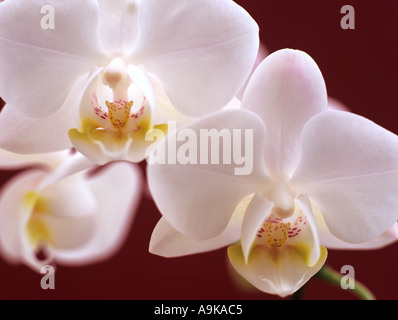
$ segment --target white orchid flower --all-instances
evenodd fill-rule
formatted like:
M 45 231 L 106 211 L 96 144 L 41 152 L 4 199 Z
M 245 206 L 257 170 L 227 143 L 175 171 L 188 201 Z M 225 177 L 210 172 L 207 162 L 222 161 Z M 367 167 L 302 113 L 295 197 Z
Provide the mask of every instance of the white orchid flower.
M 172 120 L 198 117 L 224 107 L 242 87 L 248 76 L 254 63 L 259 45 L 258 26 L 246 11 L 231 0 L 143 0 L 71 0 L 67 1 L 45 0 L 14 0 L 2 2 L 0 6 L 0 94 L 7 104 L 1 116 L 0 146 L 10 151 L 27 153 L 48 152 L 74 147 L 94 162 L 101 164 L 114 160 L 127 160 L 137 162 L 144 159 L 146 147 L 152 142 L 145 141 L 145 135 L 151 128 L 167 132 L 167 124 L 156 122 L 160 115 Z
M 97 262 L 108 258 L 119 249 L 126 237 L 136 210 L 141 193 L 141 175 L 137 167 L 127 163 L 115 162 L 95 173 L 80 172 L 63 179 L 55 181 L 51 177 L 55 172 L 52 166 L 46 167 L 52 171 L 41 168 L 36 168 L 24 171 L 14 177 L 3 186 L 0 192 L 0 252 L 2 257 L 11 263 L 23 263 L 39 273 L 43 266 L 54 263 L 68 265 L 79 265 Z
M 246 175 L 236 175 L 236 162 L 215 164 L 197 161 L 164 165 L 153 160 L 148 167 L 148 183 L 154 199 L 163 216 L 156 227 L 151 240 L 150 251 L 163 256 L 175 256 L 211 250 L 232 244 L 240 239 L 240 244 L 228 248 L 230 261 L 236 270 L 253 285 L 264 292 L 285 296 L 293 293 L 321 268 L 328 254 L 319 239 L 316 213 L 321 214 L 330 233 L 336 238 L 348 243 L 362 243 L 373 240 L 396 223 L 398 215 L 398 198 L 395 191 L 398 181 L 398 137 L 365 118 L 345 111 L 327 110 L 327 95 L 324 80 L 316 63 L 304 52 L 286 49 L 270 54 L 257 68 L 250 80 L 242 101 L 242 109 L 223 111 L 205 117 L 178 131 L 169 137 L 170 141 L 177 140 L 173 150 L 187 150 L 187 140 L 178 139 L 180 132 L 191 132 L 191 136 L 200 136 L 201 130 L 212 130 L 217 133 L 250 129 L 253 137 L 252 170 Z M 219 147 L 213 149 L 222 156 L 235 152 L 220 142 Z M 166 139 L 159 146 L 159 150 L 169 150 Z

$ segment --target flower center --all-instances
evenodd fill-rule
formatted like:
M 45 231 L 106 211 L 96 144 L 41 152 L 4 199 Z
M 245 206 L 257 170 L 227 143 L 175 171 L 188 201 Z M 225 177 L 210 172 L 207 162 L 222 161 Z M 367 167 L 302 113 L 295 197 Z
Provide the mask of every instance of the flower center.
M 112 103 L 108 101 L 106 101 L 106 105 L 108 108 L 109 119 L 115 129 L 119 129 L 125 127 L 126 124 L 130 116 L 130 110 L 134 103 L 133 101 L 126 102 L 122 100 L 119 100 L 114 103 Z
M 268 245 L 270 247 L 282 247 L 285 243 L 287 239 L 290 226 L 290 223 L 278 223 L 276 224 L 272 223 L 266 222 L 264 224 L 264 228 Z
M 147 148 L 157 141 L 146 140 L 147 134 L 153 130 L 161 130 L 166 135 L 168 128 L 167 124 L 152 124 L 152 117 L 156 104 L 156 97 L 148 76 L 142 66 L 126 65 L 122 58 L 115 58 L 103 70 L 92 77 L 85 91 L 80 108 L 81 127 L 69 130 L 68 134 L 72 143 L 77 150 L 93 161 L 102 164 L 116 160 L 126 160 L 134 162 L 142 161 L 146 156 Z
M 257 231 L 257 238 L 263 241 L 259 241 L 265 244 L 270 248 L 274 247 L 275 248 L 282 247 L 285 243 L 289 235 L 290 222 L 286 223 L 281 222 L 281 219 L 277 218 L 268 218 L 263 224 L 261 228 Z
M 282 219 L 274 215 L 269 216 L 263 223 L 256 235 L 256 241 L 257 245 L 261 245 L 266 246 L 270 248 L 278 248 L 282 247 L 293 238 L 297 237 L 301 232 L 307 221 L 306 217 L 301 214 L 293 220 L 286 222 Z

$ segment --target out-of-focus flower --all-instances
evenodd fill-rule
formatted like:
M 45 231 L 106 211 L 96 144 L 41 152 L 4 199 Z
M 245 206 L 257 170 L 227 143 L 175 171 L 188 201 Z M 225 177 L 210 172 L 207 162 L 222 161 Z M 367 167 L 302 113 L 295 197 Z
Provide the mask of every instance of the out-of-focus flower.
M 7 104 L 1 115 L 0 146 L 10 151 L 27 153 L 48 152 L 69 148 L 71 142 L 81 153 L 100 165 L 113 160 L 127 160 L 137 162 L 144 159 L 146 149 L 151 142 L 145 141 L 145 134 L 153 128 L 167 132 L 167 124 L 153 122 L 157 119 L 157 108 L 172 121 L 178 118 L 196 117 L 221 109 L 229 102 L 244 84 L 255 61 L 259 43 L 257 25 L 247 12 L 231 0 L 147 0 L 143 1 L 131 0 L 72 0 L 68 1 L 42 0 L 23 1 L 15 0 L 0 3 L 0 94 Z M 39 10 L 44 6 L 53 8 L 54 18 L 54 28 L 42 28 L 43 13 Z
M 169 165 L 153 162 L 148 167 L 149 186 L 155 201 L 163 216 L 153 232 L 150 249 L 154 253 L 165 256 L 173 256 L 205 251 L 232 244 L 240 239 L 240 244 L 231 246 L 228 250 L 230 260 L 235 269 L 254 286 L 263 291 L 284 296 L 293 293 L 321 268 L 326 258 L 326 250 L 319 241 L 317 220 L 313 213 L 321 214 L 330 233 L 336 238 L 349 243 L 363 243 L 374 239 L 396 223 L 398 215 L 398 198 L 395 193 L 398 182 L 398 137 L 363 117 L 343 111 L 327 110 L 327 95 L 324 81 L 318 66 L 305 52 L 286 49 L 271 54 L 258 67 L 250 80 L 242 101 L 242 110 L 221 111 L 198 120 L 173 135 L 186 130 L 200 136 L 201 130 L 212 129 L 218 139 L 222 136 L 219 132 L 252 130 L 252 170 L 246 175 L 236 175 L 236 163 L 205 164 L 198 161 Z M 212 150 L 224 157 L 236 150 L 227 150 L 224 145 Z M 167 141 L 162 141 L 158 150 L 167 150 Z M 184 141 L 172 146 L 176 150 L 185 145 Z M 250 140 L 245 140 L 245 146 L 250 145 Z
M 65 162 L 67 158 L 71 151 L 67 150 L 44 154 L 24 154 L 14 153 L 0 148 L 0 170 L 9 170 L 18 169 L 26 167 L 37 166 L 44 166 L 54 170 L 63 163 Z
M 133 218 L 141 195 L 142 179 L 140 172 L 137 167 L 127 163 L 115 162 L 95 173 L 83 171 L 59 180 L 52 178 L 53 173 L 59 175 L 58 170 L 54 170 L 54 156 L 45 158 L 40 164 L 46 163 L 46 167 L 29 169 L 15 176 L 4 185 L 0 193 L 0 250 L 2 257 L 11 263 L 23 263 L 39 272 L 44 265 L 55 263 L 74 265 L 89 264 L 108 258 L 120 248 L 130 227 Z M 69 168 L 62 162 L 62 168 Z M 8 155 L 10 160 L 13 155 Z

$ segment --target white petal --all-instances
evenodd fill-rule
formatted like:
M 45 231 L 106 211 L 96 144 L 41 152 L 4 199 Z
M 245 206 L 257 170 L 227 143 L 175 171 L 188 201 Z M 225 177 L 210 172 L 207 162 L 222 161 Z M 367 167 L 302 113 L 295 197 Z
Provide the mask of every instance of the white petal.
M 271 214 L 273 207 L 273 203 L 269 201 L 261 195 L 256 193 L 250 203 L 247 209 L 243 220 L 242 227 L 241 245 L 246 264 L 247 263 L 258 231 L 264 222 L 267 217 Z
M 149 78 L 143 65 L 137 66 L 132 65 L 128 65 L 127 70 L 129 76 L 131 80 L 141 91 L 144 96 L 148 101 L 150 108 L 151 114 L 154 114 L 156 109 L 156 98 L 155 93 Z
M 24 115 L 14 106 L 7 104 L 0 113 L 0 147 L 13 152 L 24 153 L 35 153 L 52 152 L 73 147 L 68 137 L 68 131 L 78 125 L 79 109 L 76 99 L 80 94 L 80 92 L 87 79 L 87 75 L 84 75 L 76 81 L 62 106 L 59 110 L 47 117 L 41 118 L 32 118 Z
M 156 76 L 163 86 L 174 107 L 183 114 L 196 117 L 220 109 L 229 102 L 244 84 L 253 66 L 259 45 L 257 24 L 241 7 L 229 0 L 220 0 L 216 1 L 208 0 L 189 1 L 181 0 L 165 0 L 161 1 L 147 0 L 142 2 L 139 10 L 140 32 L 137 44 L 131 58 L 134 64 L 140 63 L 144 64 L 148 72 Z
M 151 238 L 149 251 L 154 254 L 166 257 L 175 257 L 199 253 L 215 250 L 232 244 L 240 239 L 242 220 L 252 196 L 249 196 L 240 202 L 233 214 L 225 230 L 219 235 L 214 238 L 206 240 L 198 241 L 183 235 L 177 231 L 169 224 L 165 218 L 160 219 L 153 232 Z
M 363 243 L 355 244 L 345 242 L 341 240 L 336 237 L 330 232 L 320 211 L 315 205 L 312 205 L 318 231 L 320 244 L 330 249 L 353 250 L 363 250 L 378 249 L 383 248 L 393 243 L 397 242 L 398 238 L 398 223 L 394 223 L 394 225 L 380 235 L 373 239 L 369 241 Z
M 327 226 L 334 235 L 344 241 L 355 243 L 366 242 L 387 230 L 398 219 L 398 199 L 396 195 L 396 187 L 398 183 L 398 137 L 367 119 L 356 115 L 341 111 L 329 111 L 318 115 L 309 121 L 303 131 L 302 159 L 292 182 L 302 194 L 307 193 L 311 200 L 317 205 L 324 216 Z
M 176 121 L 176 127 L 179 128 L 190 123 L 195 120 L 195 118 L 189 117 L 181 113 L 175 109 L 161 84 L 156 78 L 152 77 L 150 79 L 153 89 L 155 93 L 156 101 L 156 111 L 153 115 L 152 120 L 153 124 L 161 124 L 166 123 L 169 121 Z
M 176 121 L 176 130 L 196 120 L 196 118 L 191 117 L 184 115 L 175 109 L 169 99 L 166 93 L 161 85 L 157 80 L 152 77 L 151 80 L 152 86 L 155 92 L 156 100 L 156 111 L 153 116 L 152 120 L 153 124 L 161 124 L 166 123 L 169 121 Z M 239 109 L 241 108 L 241 102 L 238 98 L 234 97 L 227 105 L 222 108 L 222 110 Z M 169 133 L 171 128 L 169 127 Z
M 317 229 L 311 205 L 309 200 L 307 196 L 302 195 L 296 199 L 296 201 L 303 214 L 297 219 L 300 219 L 296 221 L 297 225 L 292 225 L 291 228 L 294 229 L 295 227 L 300 228 L 299 235 L 289 238 L 289 245 L 295 246 L 308 266 L 313 267 L 317 262 L 321 254 L 320 249 L 320 243 Z
M 241 110 L 228 110 L 216 113 L 203 118 L 169 135 L 159 145 L 156 151 L 156 157 L 149 159 L 150 163 L 148 167 L 148 183 L 156 204 L 169 223 L 178 231 L 197 240 L 205 240 L 216 236 L 224 230 L 235 208 L 244 197 L 256 191 L 267 179 L 262 158 L 264 141 L 264 126 L 260 119 L 253 113 Z M 236 169 L 241 166 L 236 164 L 232 149 L 242 145 L 233 136 L 233 128 L 243 140 L 248 139 L 242 152 L 248 161 L 253 161 L 246 175 L 236 175 Z M 184 164 L 180 151 L 187 145 L 193 148 L 187 152 L 194 155 Z M 210 127 L 213 130 L 208 132 L 219 144 L 218 148 L 210 139 L 209 144 L 214 152 L 208 152 L 209 148 L 203 146 L 208 140 L 207 131 Z M 218 161 L 210 158 L 219 155 Z M 219 139 L 223 133 L 226 139 Z M 253 142 L 253 149 L 248 145 Z M 231 161 L 227 164 L 228 155 Z M 253 133 L 252 141 L 249 133 Z M 231 139 L 229 144 L 228 135 Z M 181 139 L 183 133 L 185 137 Z
M 90 71 L 91 66 L 103 60 L 97 32 L 99 13 L 97 1 L 91 0 L 84 1 L 80 0 L 61 1 L 49 0 L 36 0 L 28 1 L 16 0 L 1 2 L 0 7 L 0 67 L 1 71 L 0 84 L 0 95 L 7 103 L 12 105 L 28 116 L 37 117 L 47 116 L 60 108 L 74 82 L 83 74 Z M 55 25 L 53 29 L 45 29 L 46 22 L 51 12 L 45 10 L 53 7 Z
M 142 192 L 142 178 L 141 173 L 138 167 L 127 163 L 119 162 L 117 163 L 112 163 L 88 181 L 89 186 L 96 198 L 98 203 L 98 210 L 95 226 L 95 232 L 90 241 L 84 246 L 75 250 L 58 250 L 55 254 L 56 261 L 65 265 L 80 265 L 97 262 L 107 259 L 119 249 L 126 238 L 131 226 Z
M 398 228 L 396 223 L 392 227 L 377 237 L 369 241 L 362 243 L 357 244 L 349 243 L 343 241 L 339 239 L 334 236 L 328 231 L 323 230 L 320 234 L 320 240 L 321 244 L 330 249 L 341 250 L 364 250 L 381 249 L 387 246 L 397 242 L 398 238 Z
M 294 248 L 284 247 L 281 249 L 269 249 L 262 247 L 255 247 L 252 252 L 246 265 L 242 250 L 240 245 L 236 245 L 228 248 L 228 253 L 230 261 L 237 272 L 250 283 L 261 291 L 272 294 L 276 294 L 282 297 L 292 294 L 300 288 L 314 275 L 320 270 L 326 259 L 327 253 L 325 248 L 321 248 L 321 255 L 318 262 L 312 267 L 307 266 L 299 253 Z
M 139 29 L 138 20 L 139 1 L 129 0 L 97 0 L 100 8 L 100 15 L 99 34 L 102 42 L 109 55 L 117 53 L 130 52 L 135 44 Z
M 175 257 L 211 251 L 230 245 L 239 240 L 240 234 L 240 224 L 242 222 L 235 219 L 233 224 L 229 223 L 223 232 L 217 237 L 202 241 L 191 239 L 175 230 L 164 218 L 161 218 L 154 230 L 152 234 L 149 251 L 154 254 L 166 257 Z
M 325 84 L 321 73 L 315 62 L 304 52 L 288 49 L 284 49 L 269 55 L 258 67 L 251 77 L 242 101 L 242 108 L 251 110 L 257 113 L 263 120 L 267 129 L 267 135 L 265 159 L 268 170 L 276 178 L 285 178 L 290 176 L 297 165 L 300 156 L 301 136 L 303 127 L 308 120 L 317 113 L 326 110 L 327 104 L 327 97 Z

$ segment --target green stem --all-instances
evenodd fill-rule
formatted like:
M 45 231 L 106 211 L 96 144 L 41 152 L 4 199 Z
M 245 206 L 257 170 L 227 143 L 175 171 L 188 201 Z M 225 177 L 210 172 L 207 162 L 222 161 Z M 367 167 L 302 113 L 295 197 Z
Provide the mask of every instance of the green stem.
M 343 277 L 342 275 L 333 269 L 329 266 L 325 264 L 321 269 L 316 275 L 316 277 L 328 283 L 341 287 L 341 281 Z M 363 300 L 375 300 L 375 296 L 373 294 L 365 285 L 360 282 L 356 280 L 355 279 L 355 284 L 354 288 L 349 290 L 353 293 L 358 297 Z

